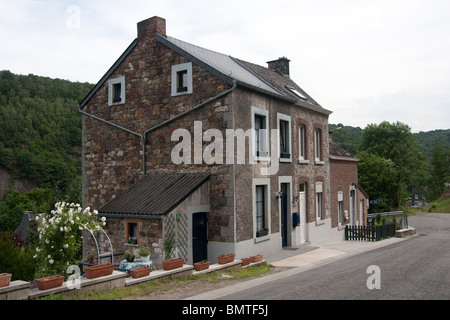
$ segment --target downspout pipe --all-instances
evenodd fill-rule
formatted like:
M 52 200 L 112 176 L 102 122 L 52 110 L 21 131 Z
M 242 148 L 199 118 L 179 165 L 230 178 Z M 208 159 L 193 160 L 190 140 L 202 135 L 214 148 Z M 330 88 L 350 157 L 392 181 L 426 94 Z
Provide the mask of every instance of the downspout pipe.
M 143 151 L 142 160 L 142 172 L 144 177 L 146 174 L 146 142 L 148 137 L 151 132 L 156 130 L 180 118 L 185 116 L 190 113 L 197 110 L 214 101 L 230 93 L 235 89 L 238 84 L 234 80 L 233 87 L 202 103 L 167 120 L 146 130 L 143 134 L 141 134 L 119 125 L 89 113 L 82 110 L 80 104 L 78 107 L 78 111 L 82 114 L 91 118 L 124 131 L 136 136 L 140 139 L 142 146 L 142 153 Z

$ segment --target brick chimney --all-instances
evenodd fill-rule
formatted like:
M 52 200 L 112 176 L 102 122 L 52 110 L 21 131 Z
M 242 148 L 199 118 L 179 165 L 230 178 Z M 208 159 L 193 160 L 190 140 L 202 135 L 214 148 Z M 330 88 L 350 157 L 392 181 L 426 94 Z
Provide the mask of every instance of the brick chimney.
M 137 24 L 138 32 L 138 42 L 141 42 L 154 39 L 156 34 L 166 35 L 166 23 L 165 19 L 156 16 L 151 18 L 150 18 L 140 22 Z
M 279 59 L 267 62 L 268 64 L 268 68 L 271 70 L 277 71 L 287 76 L 289 76 L 289 64 L 290 60 L 289 59 L 285 57 L 284 57 L 279 58 Z

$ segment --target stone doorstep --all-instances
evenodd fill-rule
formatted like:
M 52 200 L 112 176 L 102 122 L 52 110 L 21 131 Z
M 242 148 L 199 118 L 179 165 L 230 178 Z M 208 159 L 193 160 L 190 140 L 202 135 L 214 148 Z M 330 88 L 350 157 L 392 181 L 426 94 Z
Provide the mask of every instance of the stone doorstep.
M 411 227 L 407 229 L 401 229 L 396 231 L 395 233 L 395 237 L 399 238 L 403 238 L 408 236 L 412 236 L 416 234 L 416 229 Z
M 114 272 L 110 275 L 92 279 L 89 279 L 85 277 L 80 278 L 81 281 L 80 286 L 82 291 L 89 288 L 102 285 L 106 283 L 110 284 L 115 281 L 125 278 L 127 274 L 122 272 L 116 271 L 112 271 Z M 57 294 L 69 291 L 75 290 L 68 288 L 68 282 L 64 282 L 61 287 L 54 288 L 47 290 L 39 290 L 38 288 L 30 289 L 28 293 L 28 298 L 31 299 L 47 296 L 53 294 Z M 105 286 L 108 288 L 109 286 Z M 76 289 L 76 290 L 80 290 L 80 289 Z

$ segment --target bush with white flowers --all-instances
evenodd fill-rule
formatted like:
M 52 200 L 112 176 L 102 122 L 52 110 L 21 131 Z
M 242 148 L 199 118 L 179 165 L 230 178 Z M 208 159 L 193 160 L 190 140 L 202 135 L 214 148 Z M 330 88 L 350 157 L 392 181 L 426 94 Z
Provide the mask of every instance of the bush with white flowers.
M 66 271 L 68 266 L 76 263 L 81 259 L 82 253 L 82 233 L 85 228 L 92 230 L 101 230 L 106 223 L 105 217 L 99 218 L 97 209 L 92 211 L 89 207 L 83 210 L 78 204 L 59 202 L 55 204 L 55 209 L 48 213 L 37 215 L 39 240 L 36 250 L 35 258 L 37 259 L 38 269 L 39 276 L 57 275 L 56 274 L 67 276 Z

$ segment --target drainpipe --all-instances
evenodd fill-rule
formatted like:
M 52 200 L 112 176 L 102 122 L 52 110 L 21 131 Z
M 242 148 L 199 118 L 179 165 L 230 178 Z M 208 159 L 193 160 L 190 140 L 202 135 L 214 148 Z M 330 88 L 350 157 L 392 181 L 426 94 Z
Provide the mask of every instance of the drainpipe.
M 96 116 L 92 114 L 88 113 L 84 111 L 78 105 L 78 111 L 82 114 L 86 116 L 90 117 L 96 120 L 112 126 L 136 136 L 139 137 L 142 145 L 142 153 L 143 151 L 142 160 L 143 164 L 142 165 L 143 176 L 147 175 L 146 174 L 146 143 L 148 136 L 151 132 L 156 130 L 192 112 L 201 108 L 207 104 L 212 102 L 228 94 L 234 90 L 238 84 L 234 81 L 233 87 L 202 103 L 167 120 L 146 130 L 142 135 L 129 129 Z

